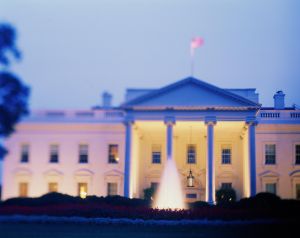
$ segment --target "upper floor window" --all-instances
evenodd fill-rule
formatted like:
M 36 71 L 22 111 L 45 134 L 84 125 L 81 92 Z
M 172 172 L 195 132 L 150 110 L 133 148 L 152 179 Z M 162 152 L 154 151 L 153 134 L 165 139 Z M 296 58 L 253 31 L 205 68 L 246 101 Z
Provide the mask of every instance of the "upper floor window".
M 195 164 L 196 162 L 196 146 L 194 145 L 188 145 L 187 148 L 187 163 L 190 164 Z
M 297 144 L 295 147 L 295 164 L 300 165 L 300 144 Z
M 152 163 L 155 164 L 160 164 L 161 162 L 161 146 L 159 145 L 152 145 Z
M 59 146 L 57 145 L 50 145 L 50 157 L 49 162 L 52 163 L 58 163 L 59 161 Z
M 223 147 L 222 150 L 222 164 L 231 164 L 231 148 L 227 146 L 225 147 Z
M 21 146 L 21 155 L 20 162 L 23 163 L 28 163 L 29 161 L 29 154 L 30 146 L 27 144 L 25 144 Z
M 108 157 L 108 163 L 118 163 L 119 161 L 119 154 L 118 145 L 116 144 L 110 144 L 108 150 L 109 150 Z
M 270 165 L 275 164 L 276 162 L 276 145 L 274 144 L 266 144 L 265 147 L 265 164 Z
M 82 145 L 79 145 L 79 163 L 88 163 L 88 145 L 84 144 L 80 144 Z

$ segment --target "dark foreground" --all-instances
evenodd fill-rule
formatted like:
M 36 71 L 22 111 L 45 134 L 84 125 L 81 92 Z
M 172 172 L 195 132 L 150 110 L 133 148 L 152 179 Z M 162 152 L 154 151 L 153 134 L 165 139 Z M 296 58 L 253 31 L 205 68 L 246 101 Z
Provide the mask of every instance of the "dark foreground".
M 75 238 L 86 238 L 119 238 L 124 237 L 129 238 L 160 237 L 164 238 L 171 237 L 185 238 L 186 237 L 195 237 L 214 238 L 218 237 L 227 238 L 240 237 L 244 238 L 249 237 L 253 238 L 262 237 L 267 238 L 276 235 L 282 237 L 287 237 L 292 234 L 298 227 L 293 224 L 280 224 L 232 225 L 222 225 L 184 226 L 180 226 L 176 227 L 172 226 L 147 226 L 125 225 L 103 225 L 81 224 L 56 224 L 14 223 L 0 223 L 0 237 L 11 238 L 66 238 L 70 237 Z

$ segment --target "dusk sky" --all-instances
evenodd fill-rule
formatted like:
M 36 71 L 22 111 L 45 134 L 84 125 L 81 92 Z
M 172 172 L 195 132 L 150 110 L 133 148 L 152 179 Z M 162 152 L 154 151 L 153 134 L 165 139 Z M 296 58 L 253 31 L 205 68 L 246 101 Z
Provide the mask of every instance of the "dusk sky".
M 87 108 L 100 103 L 100 93 L 106 90 L 114 95 L 113 104 L 117 105 L 123 101 L 126 88 L 158 88 L 174 82 L 190 75 L 190 59 L 189 48 L 191 39 L 195 36 L 203 36 L 206 44 L 196 51 L 195 77 L 224 88 L 256 88 L 260 95 L 260 101 L 265 106 L 273 106 L 273 94 L 278 90 L 283 90 L 286 94 L 287 105 L 300 104 L 300 0 L 213 0 L 207 1 L 193 0 L 126 0 L 114 1 L 86 0 L 82 1 L 70 0 L 0 0 L 0 21 L 14 24 L 19 34 L 18 45 L 23 53 L 23 60 L 11 67 L 32 89 L 30 104 L 32 109 L 60 109 Z

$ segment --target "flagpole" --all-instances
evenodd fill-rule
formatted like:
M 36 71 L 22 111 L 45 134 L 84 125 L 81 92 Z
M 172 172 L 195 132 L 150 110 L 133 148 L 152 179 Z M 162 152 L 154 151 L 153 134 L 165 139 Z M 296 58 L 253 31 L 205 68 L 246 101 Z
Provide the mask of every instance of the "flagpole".
M 190 51 L 191 55 L 191 75 L 193 78 L 194 74 L 194 51 L 192 47 L 191 49 L 191 53 Z

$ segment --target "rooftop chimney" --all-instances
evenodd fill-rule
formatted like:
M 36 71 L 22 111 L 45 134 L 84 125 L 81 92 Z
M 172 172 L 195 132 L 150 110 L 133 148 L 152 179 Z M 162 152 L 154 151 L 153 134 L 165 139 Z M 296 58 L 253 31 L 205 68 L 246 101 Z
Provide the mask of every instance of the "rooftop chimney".
M 274 109 L 284 109 L 285 107 L 285 100 L 284 102 L 285 94 L 284 95 L 283 91 L 277 91 L 275 95 L 273 96 L 274 100 Z
M 108 109 L 106 108 L 111 108 L 112 106 L 112 96 L 111 94 L 107 92 L 103 92 L 102 97 L 102 107 Z

